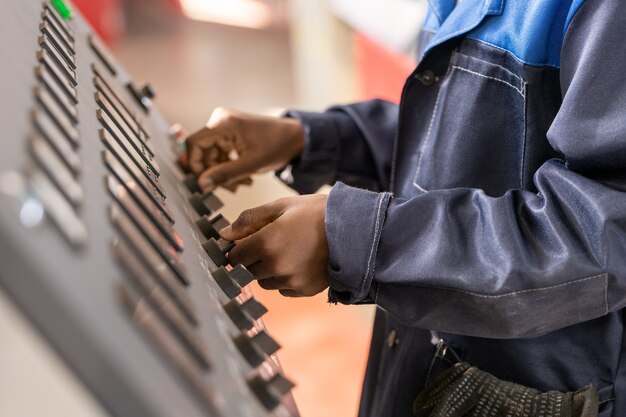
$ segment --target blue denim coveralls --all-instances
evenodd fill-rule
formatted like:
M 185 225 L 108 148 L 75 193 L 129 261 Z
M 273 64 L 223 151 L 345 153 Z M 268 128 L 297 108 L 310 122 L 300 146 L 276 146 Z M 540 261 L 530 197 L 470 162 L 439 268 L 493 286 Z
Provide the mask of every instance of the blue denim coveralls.
M 290 112 L 304 123 L 308 136 L 304 152 L 291 164 L 292 187 L 303 193 L 313 192 L 323 184 L 335 184 L 329 196 L 326 219 L 329 253 L 330 300 L 348 304 L 372 302 L 378 306 L 359 416 L 410 416 L 412 401 L 424 386 L 435 348 L 430 339 L 442 338 L 466 361 L 498 377 L 541 390 L 575 390 L 591 383 L 600 392 L 600 416 L 626 417 L 626 334 L 624 330 L 626 295 L 626 3 L 622 0 L 464 0 L 455 8 L 455 0 L 432 0 L 420 40 L 420 63 L 405 84 L 400 106 L 378 100 L 331 108 L 323 113 Z

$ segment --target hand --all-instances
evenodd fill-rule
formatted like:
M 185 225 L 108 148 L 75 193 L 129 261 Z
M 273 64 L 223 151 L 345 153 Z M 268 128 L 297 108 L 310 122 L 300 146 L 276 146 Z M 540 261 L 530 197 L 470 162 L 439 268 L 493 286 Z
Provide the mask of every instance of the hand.
M 218 108 L 213 111 L 206 126 L 193 134 L 187 139 L 189 168 L 196 174 L 201 174 L 198 179 L 198 185 L 204 191 L 211 191 L 217 186 L 223 186 L 233 191 L 238 185 L 251 183 L 250 174 L 278 169 L 285 165 L 302 151 L 304 144 L 304 132 L 300 122 L 294 119 L 245 114 L 222 108 Z
M 237 241 L 236 246 L 228 253 L 231 265 L 244 264 L 259 281 L 261 288 L 278 290 L 282 295 L 293 297 L 314 295 L 329 287 L 327 274 L 328 248 L 325 230 L 325 212 L 327 195 L 308 195 L 280 199 L 268 204 L 245 211 L 232 224 L 221 231 L 221 235 L 224 239 Z

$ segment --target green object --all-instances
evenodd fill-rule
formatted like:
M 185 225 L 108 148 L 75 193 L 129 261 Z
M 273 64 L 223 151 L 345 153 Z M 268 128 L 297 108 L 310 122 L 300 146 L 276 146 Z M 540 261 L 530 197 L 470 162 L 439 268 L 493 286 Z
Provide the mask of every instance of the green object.
M 72 11 L 66 3 L 62 0 L 51 0 L 51 2 L 52 6 L 56 9 L 60 16 L 65 20 L 70 20 L 72 17 Z

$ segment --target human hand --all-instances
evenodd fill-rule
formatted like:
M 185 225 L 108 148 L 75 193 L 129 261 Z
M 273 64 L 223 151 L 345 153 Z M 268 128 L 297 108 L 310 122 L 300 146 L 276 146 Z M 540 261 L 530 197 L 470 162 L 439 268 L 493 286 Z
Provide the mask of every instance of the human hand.
M 211 191 L 219 185 L 234 191 L 240 184 L 251 184 L 250 174 L 273 170 L 283 167 L 304 148 L 304 132 L 300 122 L 294 119 L 272 117 L 242 113 L 218 107 L 212 113 L 206 126 L 193 134 L 187 139 L 189 168 L 192 172 L 199 174 L 198 185 L 204 191 Z
M 325 228 L 325 212 L 327 195 L 308 195 L 280 199 L 268 204 L 244 211 L 232 224 L 221 231 L 221 235 L 224 239 L 237 241 L 236 245 L 228 254 L 231 265 L 242 264 L 259 280 L 259 284 L 262 288 L 279 290 L 282 295 L 292 297 L 315 295 L 329 286 L 327 274 L 328 250 Z

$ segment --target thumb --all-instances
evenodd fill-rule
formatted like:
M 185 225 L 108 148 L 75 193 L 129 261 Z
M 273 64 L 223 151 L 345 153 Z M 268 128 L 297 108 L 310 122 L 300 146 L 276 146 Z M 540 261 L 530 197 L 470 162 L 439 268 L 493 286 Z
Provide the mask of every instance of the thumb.
M 198 179 L 198 185 L 204 192 L 213 191 L 216 187 L 229 182 L 233 182 L 247 177 L 254 172 L 256 165 L 250 158 L 242 157 L 235 160 L 230 160 L 214 165 L 203 172 Z
M 285 200 L 281 199 L 261 206 L 243 211 L 237 219 L 229 226 L 221 230 L 220 234 L 224 239 L 232 241 L 242 239 L 260 230 L 280 217 L 284 212 L 287 206 Z

